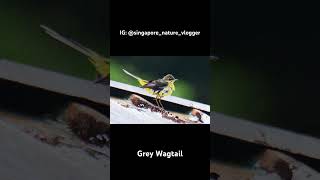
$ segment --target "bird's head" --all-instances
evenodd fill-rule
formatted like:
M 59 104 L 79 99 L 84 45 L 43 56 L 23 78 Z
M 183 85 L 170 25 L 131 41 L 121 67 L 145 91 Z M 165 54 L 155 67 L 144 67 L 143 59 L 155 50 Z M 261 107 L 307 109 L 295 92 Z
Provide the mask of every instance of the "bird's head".
M 164 80 L 168 82 L 174 82 L 178 80 L 177 78 L 176 80 L 172 74 L 168 74 L 164 76 L 163 79 Z

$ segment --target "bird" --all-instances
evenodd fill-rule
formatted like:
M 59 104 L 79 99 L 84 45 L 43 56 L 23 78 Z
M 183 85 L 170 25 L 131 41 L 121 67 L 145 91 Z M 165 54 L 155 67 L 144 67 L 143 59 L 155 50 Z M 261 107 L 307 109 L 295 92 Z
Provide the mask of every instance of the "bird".
M 89 61 L 92 63 L 96 70 L 97 74 L 97 79 L 93 82 L 97 83 L 104 84 L 109 84 L 110 72 L 110 63 L 106 57 L 102 56 L 90 49 L 85 47 L 79 43 L 70 39 L 67 38 L 61 35 L 55 31 L 44 25 L 40 25 L 41 28 L 49 35 L 53 38 L 57 40 L 87 56 Z
M 149 94 L 154 95 L 155 95 L 155 98 L 157 105 L 163 109 L 165 109 L 164 108 L 161 102 L 161 98 L 172 95 L 172 94 L 175 90 L 175 86 L 174 84 L 178 79 L 175 78 L 172 74 L 168 74 L 166 75 L 162 78 L 154 80 L 145 80 L 139 77 L 134 75 L 127 71 L 128 70 L 123 69 L 124 72 L 128 75 L 134 78 L 138 81 L 141 86 L 141 88 L 145 89 Z

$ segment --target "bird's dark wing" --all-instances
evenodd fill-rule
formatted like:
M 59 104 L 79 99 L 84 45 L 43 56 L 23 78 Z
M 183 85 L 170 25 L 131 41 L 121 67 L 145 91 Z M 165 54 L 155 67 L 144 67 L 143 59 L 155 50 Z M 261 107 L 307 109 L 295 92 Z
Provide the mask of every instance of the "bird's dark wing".
M 159 80 L 154 80 L 150 81 L 146 84 L 143 86 L 141 87 L 144 88 L 148 88 L 152 89 L 156 91 L 162 90 L 164 88 L 168 85 L 168 82 L 164 81 L 161 79 Z

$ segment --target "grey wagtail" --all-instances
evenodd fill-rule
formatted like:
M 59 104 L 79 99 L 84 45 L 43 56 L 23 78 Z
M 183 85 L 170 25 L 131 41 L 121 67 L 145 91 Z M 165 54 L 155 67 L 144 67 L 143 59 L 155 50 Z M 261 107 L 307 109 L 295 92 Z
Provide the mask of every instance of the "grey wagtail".
M 175 91 L 175 87 L 174 82 L 178 80 L 177 78 L 176 80 L 172 74 L 168 74 L 163 77 L 164 78 L 153 80 L 145 80 L 130 73 L 124 69 L 123 70 L 124 72 L 130 76 L 138 80 L 138 81 L 141 86 L 141 88 L 143 88 L 149 93 L 156 96 L 155 99 L 159 107 L 163 108 L 163 106 L 161 102 L 161 98 L 162 98 L 165 96 L 169 96 Z
M 88 59 L 94 66 L 97 72 L 97 78 L 95 81 L 95 83 L 109 84 L 109 77 L 110 69 L 109 62 L 106 58 L 102 56 L 90 49 L 85 47 L 78 43 L 70 39 L 68 39 L 51 29 L 43 25 L 39 26 L 44 29 L 46 33 L 55 39 L 71 47 L 85 55 L 89 57 Z

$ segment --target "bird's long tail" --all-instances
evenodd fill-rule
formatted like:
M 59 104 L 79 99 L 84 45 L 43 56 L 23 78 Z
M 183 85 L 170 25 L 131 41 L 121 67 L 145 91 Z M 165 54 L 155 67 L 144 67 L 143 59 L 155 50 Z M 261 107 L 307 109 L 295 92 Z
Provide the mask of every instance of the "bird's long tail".
M 122 69 L 125 73 L 134 78 L 138 80 L 143 80 L 141 78 L 132 74 L 126 70 L 124 69 Z
M 85 55 L 89 57 L 89 61 L 94 65 L 98 73 L 103 76 L 109 76 L 109 64 L 108 59 L 102 56 L 90 49 L 85 47 L 79 43 L 70 39 L 67 38 L 61 35 L 55 31 L 46 26 L 42 25 L 39 26 L 44 29 L 46 33 L 55 39 L 76 50 Z
M 70 47 L 71 47 L 85 55 L 91 58 L 99 57 L 100 55 L 92 50 L 88 48 L 84 47 L 84 46 L 77 42 L 67 38 L 61 35 L 55 31 L 46 26 L 42 25 L 39 26 L 44 29 L 46 33 L 55 39 L 61 42 Z
M 141 86 L 143 86 L 149 82 L 146 80 L 144 80 L 141 78 L 132 74 L 126 70 L 124 69 L 122 69 L 126 74 L 136 79 L 137 79 Z

